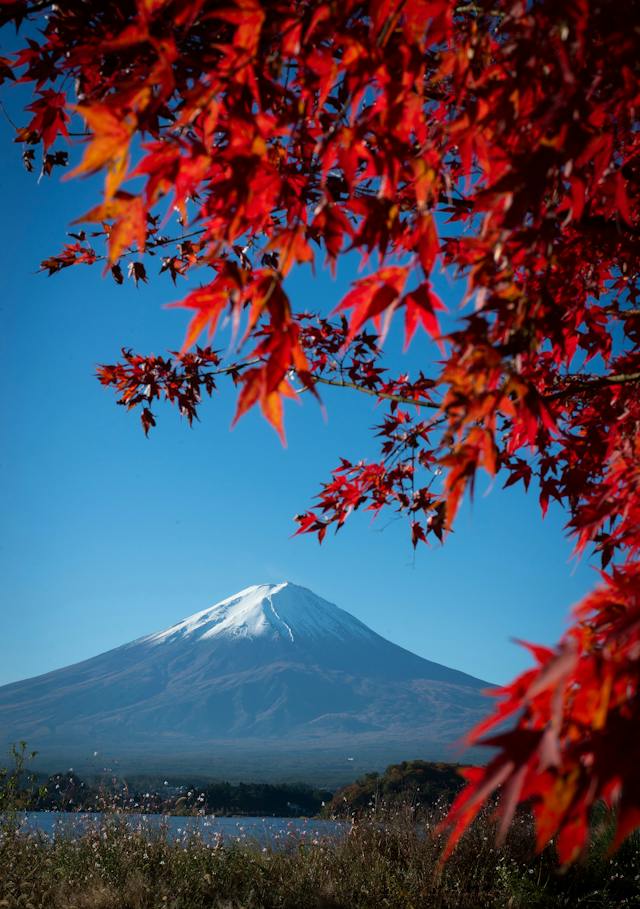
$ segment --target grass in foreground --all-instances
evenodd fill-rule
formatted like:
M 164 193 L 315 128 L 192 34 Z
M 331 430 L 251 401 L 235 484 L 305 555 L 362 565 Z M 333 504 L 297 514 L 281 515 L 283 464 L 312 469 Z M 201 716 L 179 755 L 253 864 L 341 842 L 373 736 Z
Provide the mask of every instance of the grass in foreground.
M 304 843 L 299 840 L 276 852 L 250 842 L 226 845 L 221 840 L 208 844 L 195 836 L 172 842 L 163 834 L 133 829 L 116 816 L 88 830 L 48 840 L 44 836 L 25 835 L 9 823 L 3 826 L 0 841 L 0 907 L 32 909 L 260 909 L 383 909 L 473 909 L 541 907 L 640 907 L 640 841 L 631 839 L 612 859 L 606 858 L 607 828 L 603 820 L 587 860 L 559 875 L 552 850 L 532 858 L 532 831 L 529 819 L 523 816 L 515 824 L 503 849 L 495 849 L 493 824 L 487 815 L 479 819 L 442 871 L 437 868 L 442 842 L 430 832 L 439 819 L 435 809 L 422 819 L 422 833 L 410 809 L 398 809 L 391 813 L 378 812 L 358 822 L 339 840 Z

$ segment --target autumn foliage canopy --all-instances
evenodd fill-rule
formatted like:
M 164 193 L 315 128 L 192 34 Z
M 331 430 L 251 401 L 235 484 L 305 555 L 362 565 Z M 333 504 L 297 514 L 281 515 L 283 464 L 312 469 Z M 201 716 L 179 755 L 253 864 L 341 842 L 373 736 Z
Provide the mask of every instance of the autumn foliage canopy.
M 100 367 L 99 378 L 127 408 L 138 409 L 146 432 L 155 424 L 158 400 L 174 401 L 189 420 L 225 376 L 238 386 L 237 418 L 256 405 L 283 435 L 283 400 L 335 384 L 376 396 L 383 407 L 378 461 L 341 461 L 311 510 L 298 516 L 299 530 L 323 536 L 357 509 L 397 508 L 409 517 L 413 544 L 445 539 L 464 494 L 472 494 L 478 470 L 537 491 L 543 513 L 552 498 L 565 507 L 577 554 L 598 552 L 603 568 L 601 583 L 575 610 L 573 624 L 555 649 L 530 646 L 536 666 L 496 693 L 496 711 L 469 739 L 493 747 L 487 766 L 472 771 L 450 814 L 450 849 L 486 800 L 497 790 L 503 830 L 522 801 L 534 809 L 540 848 L 555 837 L 562 862 L 572 861 L 585 847 L 590 809 L 600 799 L 617 809 L 617 843 L 640 823 L 640 128 L 639 3 L 592 0 L 341 0 L 335 3 L 306 0 L 62 0 L 1 2 L 0 19 L 19 28 L 19 51 L 0 60 L 3 83 L 29 83 L 33 94 L 16 135 L 27 168 L 49 173 L 72 163 L 71 175 L 104 174 L 103 196 L 79 219 L 68 244 L 41 264 L 50 274 L 71 266 L 101 264 L 117 283 L 146 281 L 152 270 L 184 287 L 180 301 L 190 317 L 182 352 L 161 357 L 124 351 L 121 362 Z M 286 291 L 287 274 L 302 263 L 335 269 L 343 256 L 359 256 L 365 269 L 331 313 L 305 314 Z M 417 331 L 427 333 L 431 353 L 419 374 L 390 376 L 381 363 L 382 340 L 392 318 L 403 320 L 407 346 Z M 453 329 L 442 330 L 444 305 L 433 289 L 433 274 L 443 270 L 466 282 L 465 302 Z M 235 328 L 237 357 L 229 363 L 210 344 L 222 319 Z M 167 283 L 167 300 L 180 295 Z

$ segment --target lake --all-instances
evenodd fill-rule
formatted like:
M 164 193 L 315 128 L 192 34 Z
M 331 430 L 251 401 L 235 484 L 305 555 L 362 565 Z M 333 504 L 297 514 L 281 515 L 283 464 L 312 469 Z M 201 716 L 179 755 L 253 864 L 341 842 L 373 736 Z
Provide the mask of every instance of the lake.
M 168 838 L 177 842 L 198 835 L 204 842 L 212 844 L 251 841 L 266 847 L 277 849 L 300 843 L 316 844 L 322 840 L 340 838 L 348 828 L 347 822 L 300 818 L 199 816 L 191 817 L 128 813 L 123 814 L 40 812 L 28 812 L 20 816 L 22 832 L 42 833 L 48 836 L 76 836 L 109 820 L 123 821 L 133 829 L 147 832 L 152 835 L 165 831 Z

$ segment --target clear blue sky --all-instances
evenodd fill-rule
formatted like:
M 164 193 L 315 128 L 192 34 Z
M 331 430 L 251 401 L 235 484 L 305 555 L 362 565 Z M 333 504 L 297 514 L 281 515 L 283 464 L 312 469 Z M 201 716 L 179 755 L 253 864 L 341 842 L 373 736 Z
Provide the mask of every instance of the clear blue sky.
M 102 277 L 99 266 L 72 268 L 50 279 L 36 272 L 40 260 L 61 249 L 69 222 L 96 202 L 96 181 L 65 183 L 24 173 L 9 125 L 0 122 L 2 229 L 1 364 L 0 404 L 3 435 L 1 454 L 2 532 L 0 542 L 0 684 L 45 672 L 91 656 L 168 625 L 247 585 L 288 579 L 308 587 L 356 615 L 381 634 L 423 656 L 500 683 L 528 664 L 528 654 L 511 642 L 511 636 L 552 644 L 565 628 L 569 609 L 597 579 L 591 567 L 570 560 L 571 546 L 563 534 L 564 515 L 554 507 L 543 522 L 536 499 L 517 490 L 482 489 L 472 507 L 466 505 L 446 546 L 419 549 L 414 560 L 406 523 L 384 514 L 372 524 L 368 515 L 356 515 L 341 533 L 319 546 L 314 537 L 292 538 L 292 515 L 306 508 L 340 455 L 356 459 L 376 452 L 368 430 L 382 415 L 370 398 L 347 392 L 326 393 L 327 423 L 312 400 L 287 408 L 287 450 L 258 414 L 251 414 L 230 432 L 235 396 L 230 387 L 202 407 L 202 423 L 190 430 L 173 409 L 160 408 L 158 428 L 145 440 L 136 416 L 126 413 L 92 376 L 98 362 L 114 362 L 122 345 L 157 354 L 181 344 L 187 315 L 162 306 L 180 295 L 163 276 L 135 289 L 129 282 L 122 289 Z M 329 311 L 345 284 L 306 272 L 295 275 L 290 290 L 304 308 Z M 428 359 L 436 353 L 426 338 L 419 336 L 411 356 Z M 395 335 L 387 344 L 393 364 L 404 366 Z M 452 304 L 459 290 L 440 284 L 440 292 Z

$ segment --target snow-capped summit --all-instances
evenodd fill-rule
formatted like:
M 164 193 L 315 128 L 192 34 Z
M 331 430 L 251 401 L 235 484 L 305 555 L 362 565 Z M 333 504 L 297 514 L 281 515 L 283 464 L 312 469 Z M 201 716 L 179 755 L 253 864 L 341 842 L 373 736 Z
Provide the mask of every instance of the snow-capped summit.
M 348 613 L 303 587 L 285 581 L 277 584 L 250 586 L 204 610 L 189 617 L 163 631 L 150 635 L 142 640 L 158 644 L 181 638 L 204 640 L 220 637 L 241 638 L 271 637 L 295 643 L 296 637 L 311 637 L 334 636 L 345 640 L 352 636 L 365 637 L 372 634 L 368 628 Z
M 381 748 L 395 742 L 394 757 L 419 754 L 444 757 L 447 744 L 455 742 L 486 712 L 485 682 L 416 655 L 381 637 L 353 616 L 305 588 L 286 582 L 251 586 L 171 626 L 83 662 L 47 674 L 0 688 L 0 744 L 23 740 L 41 753 L 90 754 L 94 751 L 156 757 L 181 753 L 206 755 L 234 750 L 257 755 L 267 748 L 287 746 L 290 751 L 321 749 Z

